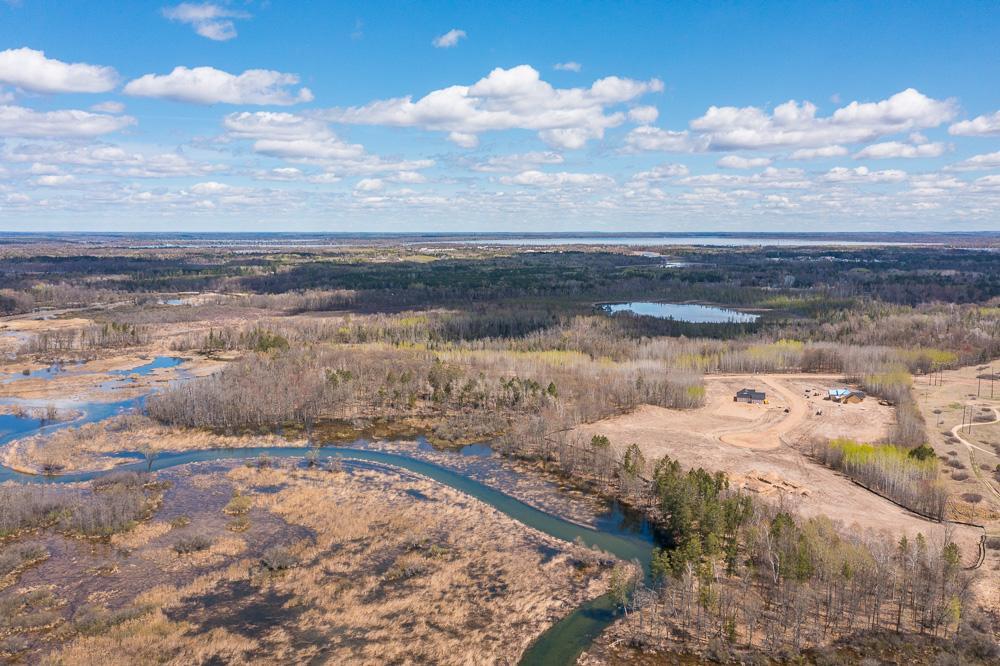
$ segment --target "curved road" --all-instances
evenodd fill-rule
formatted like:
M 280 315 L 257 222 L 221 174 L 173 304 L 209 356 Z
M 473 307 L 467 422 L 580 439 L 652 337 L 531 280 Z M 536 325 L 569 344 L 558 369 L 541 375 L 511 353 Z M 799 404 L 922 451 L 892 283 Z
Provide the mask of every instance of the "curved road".
M 750 425 L 749 428 L 712 433 L 724 443 L 744 448 L 760 450 L 771 450 L 779 448 L 782 444 L 782 437 L 801 425 L 807 417 L 809 409 L 807 400 L 798 392 L 792 390 L 779 381 L 787 379 L 833 380 L 843 382 L 843 374 L 826 374 L 796 373 L 795 374 L 727 375 L 706 375 L 706 380 L 720 379 L 725 380 L 741 379 L 758 382 L 770 388 L 784 400 L 789 412 L 778 421 L 762 429 L 758 426 Z
M 1000 491 L 991 483 L 986 479 L 982 477 L 981 471 L 975 463 L 973 451 L 977 450 L 990 455 L 996 455 L 995 453 L 972 443 L 962 437 L 959 433 L 961 429 L 995 424 L 1000 422 L 1000 412 L 996 407 L 990 406 L 994 416 L 993 421 L 983 422 L 974 422 L 970 424 L 962 424 L 954 426 L 951 430 L 951 434 L 963 444 L 967 447 L 972 463 L 972 468 L 976 475 L 985 486 L 995 495 L 1000 499 Z

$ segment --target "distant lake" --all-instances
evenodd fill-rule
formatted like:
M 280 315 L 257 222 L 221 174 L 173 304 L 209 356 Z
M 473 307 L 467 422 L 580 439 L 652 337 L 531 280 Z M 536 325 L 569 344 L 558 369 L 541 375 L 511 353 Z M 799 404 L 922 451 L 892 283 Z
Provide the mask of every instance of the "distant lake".
M 659 246 L 818 246 L 890 246 L 909 245 L 913 243 L 884 241 L 845 241 L 834 238 L 825 239 L 809 238 L 752 238 L 705 236 L 669 237 L 658 236 L 644 237 L 633 236 L 615 237 L 604 236 L 592 237 L 529 237 L 486 239 L 464 239 L 442 242 L 451 242 L 489 246 L 543 246 L 588 245 Z
M 742 312 L 735 310 L 695 304 L 679 304 L 652 302 L 628 302 L 601 305 L 602 309 L 611 314 L 627 311 L 634 314 L 694 323 L 745 323 L 756 322 L 760 315 Z

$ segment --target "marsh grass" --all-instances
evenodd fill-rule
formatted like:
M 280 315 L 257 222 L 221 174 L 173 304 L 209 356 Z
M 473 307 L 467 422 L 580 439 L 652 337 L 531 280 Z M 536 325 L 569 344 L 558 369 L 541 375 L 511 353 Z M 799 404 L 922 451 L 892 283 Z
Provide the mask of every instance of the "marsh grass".
M 14 543 L 0 546 L 0 590 L 14 580 L 19 572 L 48 558 L 50 553 L 42 544 L 32 543 Z
M 513 663 L 531 640 L 557 617 L 606 589 L 607 569 L 599 566 L 580 568 L 575 563 L 595 557 L 587 548 L 558 542 L 526 528 L 462 494 L 415 475 L 384 469 L 351 469 L 333 476 L 320 468 L 267 468 L 262 471 L 237 465 L 227 474 L 230 482 L 259 509 L 310 536 L 277 543 L 255 554 L 222 544 L 227 537 L 203 533 L 218 540 L 207 549 L 163 560 L 156 547 L 145 555 L 163 566 L 196 573 L 188 583 L 151 587 L 128 604 L 145 610 L 141 616 L 106 622 L 101 612 L 87 630 L 46 659 L 51 664 L 88 663 L 97 658 L 112 666 L 167 660 L 179 663 L 218 661 L 228 663 L 323 660 L 329 663 Z M 420 501 L 406 491 L 415 491 L 435 501 Z

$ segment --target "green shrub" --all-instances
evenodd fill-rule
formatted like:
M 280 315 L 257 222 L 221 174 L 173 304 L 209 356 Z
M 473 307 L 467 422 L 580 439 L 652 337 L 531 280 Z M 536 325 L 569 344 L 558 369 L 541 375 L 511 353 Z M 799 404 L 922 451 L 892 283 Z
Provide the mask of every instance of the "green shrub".
M 239 516 L 249 513 L 253 505 L 253 499 L 248 496 L 240 494 L 235 494 L 222 511 L 228 515 Z

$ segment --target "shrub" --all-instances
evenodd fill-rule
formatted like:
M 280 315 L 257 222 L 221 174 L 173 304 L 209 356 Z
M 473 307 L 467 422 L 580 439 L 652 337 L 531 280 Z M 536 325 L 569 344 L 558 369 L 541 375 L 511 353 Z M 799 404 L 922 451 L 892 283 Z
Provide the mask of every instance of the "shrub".
M 239 515 L 227 524 L 227 529 L 234 532 L 243 532 L 250 528 L 251 523 L 249 519 L 246 515 Z
M 148 482 L 150 477 L 148 475 L 132 471 L 115 471 L 107 474 L 94 480 L 91 485 L 95 492 L 119 489 L 134 489 L 141 488 Z
M 148 610 L 138 607 L 128 607 L 111 611 L 95 606 L 84 606 L 75 613 L 72 620 L 74 628 L 82 635 L 98 635 L 117 625 L 144 615 Z
M 248 514 L 253 505 L 253 500 L 251 497 L 236 493 L 224 508 L 223 512 L 229 515 L 238 516 Z
M 0 550 L 0 579 L 17 570 L 25 566 L 42 560 L 48 557 L 48 551 L 40 544 L 13 544 Z
M 129 530 L 140 520 L 144 518 L 150 509 L 151 503 L 141 488 L 119 486 L 115 485 L 88 496 L 81 496 L 72 504 L 70 510 L 59 523 L 64 530 L 88 536 L 107 536 Z
M 281 546 L 277 546 L 267 549 L 261 557 L 261 565 L 267 570 L 271 572 L 276 572 L 288 570 L 297 566 L 299 562 L 297 557 L 291 553 L 289 549 Z
M 50 590 L 42 588 L 25 591 L 0 599 L 0 636 L 45 627 L 53 624 L 61 617 L 53 609 L 59 602 Z
M 35 486 L 12 485 L 14 486 L 0 486 L 0 538 L 14 534 L 23 529 L 30 529 L 54 523 L 67 506 L 66 498 L 52 489 Z
M 935 453 L 932 447 L 922 443 L 921 445 L 909 451 L 908 456 L 917 460 L 924 461 L 935 457 Z
M 383 579 L 386 582 L 395 582 L 404 581 L 423 574 L 427 570 L 424 566 L 413 564 L 404 565 L 396 563 L 384 574 Z
M 206 550 L 211 547 L 212 543 L 211 539 L 203 535 L 190 535 L 192 536 L 183 537 L 173 544 L 172 548 L 177 554 L 182 555 L 189 554 Z

